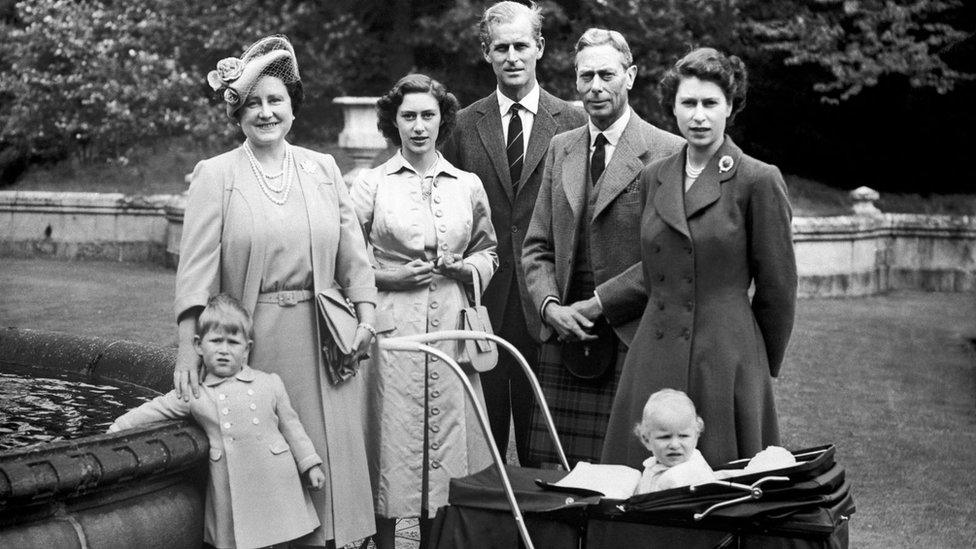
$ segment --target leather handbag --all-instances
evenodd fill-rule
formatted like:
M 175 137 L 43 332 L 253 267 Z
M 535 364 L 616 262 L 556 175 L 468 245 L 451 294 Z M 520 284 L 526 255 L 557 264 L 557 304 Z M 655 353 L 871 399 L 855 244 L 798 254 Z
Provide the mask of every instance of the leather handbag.
M 617 339 L 612 328 L 603 316 L 596 320 L 589 332 L 597 336 L 597 340 L 562 342 L 561 354 L 562 364 L 575 377 L 586 380 L 594 380 L 602 377 L 615 366 L 617 352 Z
M 352 360 L 355 353 L 353 345 L 358 324 L 358 319 L 353 304 L 336 288 L 329 288 L 316 293 L 316 306 L 319 318 L 320 341 L 322 345 L 322 353 L 329 380 L 333 385 L 339 384 L 355 375 L 358 369 L 358 361 Z
M 458 340 L 457 361 L 468 374 L 485 372 L 494 368 L 498 360 L 498 348 L 494 341 L 486 339 L 478 340 Z M 487 309 L 481 302 L 482 287 L 480 281 L 480 276 L 476 269 L 472 269 L 474 305 L 461 309 L 459 314 L 458 329 L 493 333 Z

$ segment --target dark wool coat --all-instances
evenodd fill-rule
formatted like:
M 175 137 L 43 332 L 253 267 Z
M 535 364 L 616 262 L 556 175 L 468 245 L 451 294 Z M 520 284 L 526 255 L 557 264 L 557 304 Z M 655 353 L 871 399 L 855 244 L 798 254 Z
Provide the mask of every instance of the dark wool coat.
M 706 427 L 698 445 L 710 465 L 750 456 L 772 444 L 778 444 L 778 430 L 771 381 L 779 372 L 793 325 L 797 279 L 791 229 L 791 212 L 784 180 L 777 168 L 746 156 L 728 137 L 689 191 L 684 193 L 684 166 L 686 150 L 647 166 L 642 173 L 644 203 L 641 223 L 642 271 L 648 295 L 647 305 L 628 354 L 613 407 L 601 461 L 638 467 L 650 453 L 632 432 L 648 396 L 663 387 L 686 391 L 695 403 Z M 756 286 L 751 300 L 749 285 Z

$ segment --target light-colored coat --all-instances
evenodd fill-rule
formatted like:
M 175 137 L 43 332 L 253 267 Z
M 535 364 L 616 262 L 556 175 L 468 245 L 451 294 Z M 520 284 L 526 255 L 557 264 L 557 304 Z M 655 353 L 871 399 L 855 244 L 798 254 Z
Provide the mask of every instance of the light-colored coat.
M 377 319 L 378 337 L 370 353 L 373 358 L 363 368 L 367 390 L 364 412 L 369 465 L 374 488 L 376 513 L 388 517 L 419 516 L 421 509 L 421 473 L 423 469 L 425 393 L 429 401 L 427 447 L 429 470 L 428 509 L 433 513 L 446 503 L 449 479 L 475 473 L 490 464 L 491 457 L 472 404 L 455 374 L 435 357 L 429 361 L 424 353 L 380 350 L 378 345 L 382 338 L 456 329 L 460 309 L 469 305 L 462 282 L 436 274 L 428 285 L 409 290 L 379 292 Z M 438 158 L 429 205 L 421 194 L 421 179 L 398 154 L 382 165 L 362 173 L 350 190 L 357 213 L 368 236 L 376 269 L 397 268 L 414 259 L 430 259 L 425 244 L 426 227 L 433 224 L 437 255 L 458 254 L 479 273 L 483 284 L 490 280 L 496 268 L 495 241 L 487 198 L 477 175 L 459 170 L 442 158 Z M 455 341 L 434 344 L 443 352 L 457 357 Z M 483 403 L 478 374 L 468 376 Z
M 210 472 L 205 511 L 205 542 L 220 548 L 262 547 L 295 539 L 312 531 L 320 524 L 311 501 L 301 484 L 299 473 L 322 463 L 291 405 L 280 377 L 245 367 L 236 376 L 224 378 L 209 375 L 201 389 L 201 396 L 186 402 L 171 391 L 126 413 L 115 421 L 110 430 L 121 430 L 153 422 L 191 416 L 207 434 L 210 445 Z
M 706 424 L 698 446 L 708 463 L 717 464 L 752 456 L 769 445 L 778 445 L 778 430 L 771 381 L 779 372 L 794 323 L 797 277 L 791 230 L 791 213 L 786 186 L 778 168 L 746 156 L 728 137 L 686 194 L 684 190 L 685 151 L 649 165 L 642 174 L 642 217 L 640 235 L 644 274 L 649 299 L 624 366 L 601 459 L 602 463 L 622 463 L 638 467 L 647 451 L 632 432 L 648 396 L 661 388 L 671 388 L 686 391 Z
M 557 134 L 585 124 L 586 118 L 582 110 L 540 89 L 539 109 L 535 115 L 516 195 L 513 189 L 505 147 L 497 91 L 459 111 L 456 127 L 442 148 L 445 158 L 453 164 L 478 175 L 487 194 L 492 213 L 492 222 L 498 237 L 497 252 L 500 267 L 482 297 L 496 331 L 500 329 L 505 309 L 509 305 L 522 308 L 532 338 L 538 337 L 540 323 L 538 315 L 533 308 L 526 285 L 521 262 L 523 243 L 537 198 L 543 173 L 543 160 L 551 139 Z M 513 276 L 518 279 L 519 295 L 509 295 Z
M 578 233 L 584 225 L 590 236 L 590 265 L 606 318 L 624 343 L 629 346 L 647 298 L 642 282 L 634 278 L 616 279 L 617 275 L 640 262 L 639 231 L 640 210 L 639 173 L 646 164 L 674 153 L 684 143 L 681 138 L 653 126 L 633 113 L 620 138 L 600 181 L 592 219 L 586 224 L 580 222 L 586 207 L 586 188 L 588 184 L 589 130 L 586 126 L 557 135 L 551 142 L 538 199 L 523 247 L 522 263 L 536 318 L 540 319 L 541 307 L 547 297 L 556 296 L 566 305 L 579 239 Z M 539 336 L 543 342 L 550 338 L 553 330 L 545 324 L 541 324 Z
M 238 299 L 252 315 L 256 307 L 270 234 L 266 228 L 269 221 L 261 215 L 263 202 L 267 200 L 254 180 L 243 148 L 239 148 L 199 163 L 194 171 L 187 201 L 176 281 L 175 310 L 177 317 L 191 307 L 205 305 L 210 295 L 225 291 Z M 339 170 L 332 156 L 294 146 L 296 184 L 303 195 L 308 216 L 314 290 L 338 285 L 353 302 L 375 302 L 376 294 L 374 275 L 368 260 L 361 230 Z M 323 526 L 332 521 L 336 543 L 340 546 L 372 534 L 375 530 L 360 414 L 361 394 L 358 384 L 329 385 L 326 381 L 319 386 L 288 386 L 296 402 L 304 391 L 320 398 L 326 429 L 327 450 L 329 467 L 325 472 L 332 494 L 332 512 L 320 516 Z M 267 338 L 319 338 L 317 323 L 310 321 L 302 333 L 255 333 L 256 346 Z M 320 357 L 316 362 L 286 365 L 291 368 L 323 368 Z

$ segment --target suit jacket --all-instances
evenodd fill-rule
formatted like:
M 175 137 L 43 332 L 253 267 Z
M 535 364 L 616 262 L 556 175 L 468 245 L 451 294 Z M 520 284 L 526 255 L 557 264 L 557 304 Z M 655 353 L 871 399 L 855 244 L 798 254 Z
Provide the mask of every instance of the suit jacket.
M 584 125 L 586 118 L 583 111 L 541 89 L 538 111 L 534 119 L 517 193 L 514 192 L 507 161 L 497 91 L 459 111 L 455 130 L 443 146 L 442 153 L 455 167 L 478 174 L 487 193 L 491 210 L 491 220 L 496 232 L 499 266 L 483 295 L 483 303 L 488 309 L 492 326 L 500 327 L 507 303 L 521 307 L 531 334 L 535 337 L 539 332 L 539 317 L 532 305 L 521 264 L 523 242 L 532 214 L 543 173 L 542 161 L 553 135 Z M 513 276 L 518 278 L 520 295 L 509 295 Z
M 639 234 L 641 209 L 639 175 L 643 167 L 650 162 L 678 151 L 684 141 L 679 137 L 659 129 L 632 113 L 599 183 L 592 219 L 584 226 L 590 233 L 590 263 L 605 316 L 623 343 L 630 344 L 647 299 L 642 279 L 638 276 L 617 276 L 641 261 Z M 522 263 L 535 314 L 540 320 L 540 336 L 544 342 L 552 333 L 551 328 L 541 323 L 540 308 L 547 297 L 556 295 L 565 305 L 578 246 L 578 234 L 586 204 L 585 185 L 589 184 L 588 172 L 589 130 L 586 126 L 555 136 L 550 145 L 538 199 L 523 247 Z

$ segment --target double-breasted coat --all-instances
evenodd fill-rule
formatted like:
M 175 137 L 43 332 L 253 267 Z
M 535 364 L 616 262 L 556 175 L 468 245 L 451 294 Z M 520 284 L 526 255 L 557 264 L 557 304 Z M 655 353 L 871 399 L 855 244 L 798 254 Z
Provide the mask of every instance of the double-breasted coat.
M 367 393 L 364 400 L 365 432 L 377 514 L 387 517 L 419 516 L 422 509 L 422 473 L 426 466 L 428 474 L 427 508 L 432 514 L 446 503 L 449 479 L 475 473 L 492 463 L 488 446 L 477 420 L 475 408 L 455 374 L 442 362 L 423 353 L 381 350 L 377 347 L 383 338 L 457 329 L 460 310 L 469 304 L 462 282 L 435 273 L 429 284 L 409 290 L 379 292 L 376 328 L 379 332 L 368 364 L 363 367 Z M 495 241 L 487 198 L 477 176 L 457 169 L 440 156 L 434 166 L 429 199 L 423 196 L 422 179 L 398 152 L 384 164 L 364 172 L 351 188 L 352 198 L 372 250 L 373 262 L 377 269 L 395 269 L 415 259 L 432 260 L 447 253 L 458 254 L 478 273 L 483 285 L 489 281 L 496 268 Z M 457 342 L 449 341 L 432 344 L 450 356 L 457 356 Z M 468 375 L 483 406 L 479 374 Z
M 210 445 L 210 473 L 206 500 L 204 541 L 218 548 L 263 547 L 295 539 L 310 532 L 320 524 L 309 495 L 302 486 L 298 473 L 322 463 L 291 405 L 280 377 L 244 366 L 234 377 L 207 376 L 199 398 L 184 401 L 172 391 L 134 409 L 116 419 L 110 430 L 126 429 L 157 421 L 191 416 L 206 432 Z
M 552 295 L 568 306 L 571 281 L 584 235 L 590 240 L 587 258 L 606 318 L 621 342 L 629 346 L 646 299 L 642 281 L 616 277 L 640 261 L 640 247 L 633 235 L 637 234 L 640 220 L 639 172 L 648 162 L 670 155 L 681 147 L 682 138 L 652 126 L 632 111 L 600 180 L 592 183 L 589 173 L 590 128 L 585 126 L 557 135 L 550 144 L 538 199 L 524 244 L 522 261 L 535 315 L 541 318 L 542 303 Z M 599 459 L 611 405 L 625 353 L 620 352 L 610 371 L 597 379 L 582 380 L 573 376 L 550 350 L 559 348 L 558 343 L 546 344 L 539 366 L 539 377 L 563 447 L 571 464 L 578 460 L 595 461 Z M 559 462 L 541 414 L 534 414 L 529 451 L 541 462 Z M 545 342 L 553 336 L 553 329 L 542 322 L 539 337 Z
M 640 232 L 642 267 L 627 274 L 644 278 L 648 299 L 622 373 L 601 458 L 602 463 L 623 463 L 637 468 L 649 453 L 632 432 L 648 396 L 663 387 L 687 391 L 706 425 L 698 446 L 708 463 L 717 464 L 751 456 L 779 440 L 771 380 L 780 370 L 794 321 L 797 278 L 791 228 L 791 212 L 785 183 L 777 168 L 747 156 L 727 137 L 688 192 L 684 191 L 685 151 L 649 165 L 642 173 L 643 207 Z
M 372 535 L 375 529 L 361 418 L 362 381 L 358 375 L 339 385 L 332 385 L 325 373 L 314 301 L 262 299 L 283 291 L 312 291 L 338 285 L 352 302 L 376 302 L 375 281 L 360 227 L 339 170 L 332 156 L 293 146 L 294 164 L 291 168 L 295 179 L 288 201 L 279 207 L 264 196 L 253 176 L 244 150 L 240 147 L 196 165 L 188 195 L 176 280 L 175 310 L 177 317 L 190 308 L 205 305 L 210 295 L 224 291 L 239 299 L 254 319 L 254 340 L 249 363 L 258 369 L 278 374 L 285 384 L 295 409 L 321 458 L 327 479 L 326 488 L 311 494 L 322 526 L 301 542 L 320 546 L 332 538 L 338 546 Z

